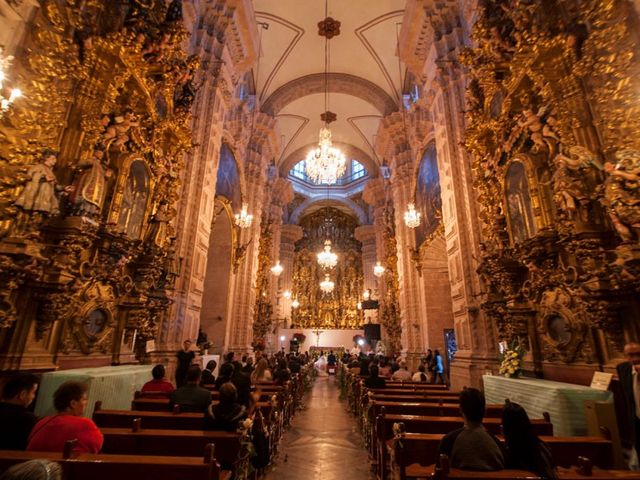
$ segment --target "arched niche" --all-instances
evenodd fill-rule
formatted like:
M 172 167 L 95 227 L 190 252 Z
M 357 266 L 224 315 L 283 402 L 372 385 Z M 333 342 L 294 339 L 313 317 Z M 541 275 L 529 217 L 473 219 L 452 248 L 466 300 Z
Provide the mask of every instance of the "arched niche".
M 150 190 L 150 175 L 147 167 L 144 161 L 140 159 L 136 159 L 130 163 L 127 175 L 122 186 L 122 191 L 117 222 L 118 229 L 123 232 L 131 239 L 140 239 L 143 224 L 146 216 Z
M 416 241 L 416 246 L 419 247 L 429 238 L 431 238 L 442 222 L 442 205 L 441 190 L 438 166 L 437 161 L 437 154 L 435 142 L 431 142 L 426 146 L 419 164 L 416 176 L 415 197 L 415 205 L 416 209 L 421 215 L 421 221 L 419 226 L 415 229 Z
M 540 199 L 537 194 L 537 188 L 534 192 L 531 187 L 537 183 L 528 157 L 522 156 L 515 159 L 510 163 L 506 171 L 504 181 L 504 204 L 510 238 L 513 244 L 520 243 L 536 235 L 542 224 L 542 218 L 536 218 L 536 214 L 541 217 Z

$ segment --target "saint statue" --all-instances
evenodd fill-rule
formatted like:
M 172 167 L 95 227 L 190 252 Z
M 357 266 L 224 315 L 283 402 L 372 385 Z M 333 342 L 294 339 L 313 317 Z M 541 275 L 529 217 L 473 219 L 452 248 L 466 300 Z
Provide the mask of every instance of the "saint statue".
M 161 248 L 164 246 L 166 237 L 167 225 L 169 219 L 166 202 L 162 201 L 158 207 L 157 211 L 150 221 L 149 228 L 144 242 L 149 246 Z
M 91 157 L 79 161 L 77 167 L 80 173 L 76 181 L 74 193 L 71 195 L 70 200 L 75 212 L 80 215 L 99 215 L 102 208 L 106 192 L 106 179 L 110 177 L 112 173 L 110 169 L 105 168 L 103 164 L 104 152 L 101 150 L 95 150 Z
M 15 201 L 15 205 L 19 206 L 25 212 L 35 212 L 47 215 L 57 215 L 59 212 L 59 203 L 58 194 L 65 192 L 72 192 L 75 188 L 71 186 L 63 187 L 59 185 L 55 176 L 53 169 L 57 161 L 57 154 L 51 150 L 46 150 L 43 154 L 41 162 L 30 167 L 27 172 L 28 180 L 23 191 Z

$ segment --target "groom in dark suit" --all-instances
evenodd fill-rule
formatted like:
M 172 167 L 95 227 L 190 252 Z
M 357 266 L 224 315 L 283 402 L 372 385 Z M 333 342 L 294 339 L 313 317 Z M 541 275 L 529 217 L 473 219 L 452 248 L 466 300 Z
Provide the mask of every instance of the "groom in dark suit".
M 617 373 L 624 392 L 625 402 L 625 411 L 617 413 L 625 420 L 621 424 L 629 427 L 627 432 L 621 432 L 623 439 L 623 446 L 630 449 L 635 447 L 636 451 L 640 458 L 640 343 L 631 342 L 625 345 L 624 351 L 627 361 L 617 366 Z

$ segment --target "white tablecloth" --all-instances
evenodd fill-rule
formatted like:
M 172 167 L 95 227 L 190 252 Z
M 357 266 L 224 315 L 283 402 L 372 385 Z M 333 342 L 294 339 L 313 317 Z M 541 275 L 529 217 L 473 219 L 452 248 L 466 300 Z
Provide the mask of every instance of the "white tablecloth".
M 542 418 L 543 412 L 549 412 L 554 429 L 554 436 L 582 436 L 587 435 L 587 428 L 583 401 L 588 400 L 611 402 L 613 398 L 612 392 L 596 390 L 589 387 L 546 380 L 526 378 L 515 379 L 499 376 L 483 375 L 485 397 L 488 404 L 503 404 L 506 398 L 521 405 L 527 412 L 530 418 Z
M 89 384 L 88 397 L 89 402 L 84 416 L 91 417 L 94 409 L 95 401 L 102 400 L 104 409 L 130 409 L 135 390 L 140 390 L 142 385 L 152 379 L 151 372 L 153 365 L 131 365 L 129 366 L 119 366 L 77 369 L 65 370 L 45 373 L 42 377 L 35 409 L 35 415 L 42 416 L 56 413 L 53 404 L 53 393 L 64 382 L 73 380 Z

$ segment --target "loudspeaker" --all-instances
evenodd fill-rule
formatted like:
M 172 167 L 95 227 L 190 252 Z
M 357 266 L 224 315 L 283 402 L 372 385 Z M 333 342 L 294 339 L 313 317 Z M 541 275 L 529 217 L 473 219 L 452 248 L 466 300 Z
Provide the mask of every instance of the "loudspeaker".
M 381 340 L 381 335 L 380 324 L 364 324 L 364 336 L 367 341 L 374 340 Z

